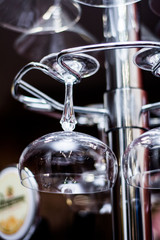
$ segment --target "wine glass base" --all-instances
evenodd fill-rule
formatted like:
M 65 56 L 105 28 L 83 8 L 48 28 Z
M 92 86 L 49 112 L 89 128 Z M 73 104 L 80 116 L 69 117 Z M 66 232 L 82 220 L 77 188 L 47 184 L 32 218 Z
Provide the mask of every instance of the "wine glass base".
M 143 70 L 150 71 L 156 76 L 159 77 L 160 75 L 160 66 L 159 68 L 160 61 L 159 63 L 160 55 L 160 50 L 158 49 L 142 49 L 135 54 L 134 58 L 134 62 L 136 65 L 138 67 Z
M 50 54 L 41 59 L 40 63 L 41 63 L 48 66 L 54 74 L 55 79 L 59 81 L 65 83 L 68 78 L 70 82 L 71 78 L 72 78 L 74 84 L 79 82 L 81 80 L 80 79 L 75 77 L 72 73 L 72 72 L 76 73 L 75 72 L 79 75 L 80 75 L 80 78 L 83 78 L 91 76 L 96 73 L 99 69 L 99 62 L 93 57 L 89 55 L 85 54 L 66 54 L 63 58 L 63 63 L 65 63 L 66 67 L 67 68 L 65 70 L 62 66 L 61 67 L 57 61 L 58 54 L 52 53 L 54 54 Z M 67 69 L 68 67 L 69 69 L 68 71 Z

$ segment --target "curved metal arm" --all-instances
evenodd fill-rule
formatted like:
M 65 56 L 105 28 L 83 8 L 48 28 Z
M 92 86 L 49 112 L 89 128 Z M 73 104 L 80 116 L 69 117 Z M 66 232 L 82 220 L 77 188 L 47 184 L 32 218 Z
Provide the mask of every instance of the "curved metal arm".
M 59 80 L 52 69 L 43 64 L 39 63 L 31 62 L 22 68 L 15 78 L 12 87 L 12 94 L 14 98 L 23 103 L 31 110 L 48 111 L 52 112 L 56 109 L 62 111 L 63 109 L 63 104 L 59 103 L 34 87 L 27 83 L 22 79 L 25 74 L 30 70 L 37 69 L 43 72 L 53 78 Z M 160 48 L 160 42 L 144 41 L 138 41 L 136 42 L 120 42 L 104 43 L 85 46 L 72 48 L 67 49 L 60 52 L 57 57 L 57 62 L 66 70 L 71 74 L 79 78 L 79 73 L 78 73 L 72 69 L 66 64 L 64 60 L 64 56 L 69 55 L 85 52 L 89 52 L 102 50 L 119 49 L 125 49 L 138 47 L 149 48 Z M 109 116 L 108 110 L 102 109 L 93 108 L 85 107 L 81 107 L 75 106 L 74 109 L 75 112 L 83 113 L 98 114 L 104 114 Z M 22 95 L 18 93 L 19 87 L 34 96 L 35 98 Z
M 156 103 L 147 104 L 143 106 L 142 105 L 141 111 L 139 116 L 140 118 L 142 114 L 147 112 L 151 113 L 150 112 L 154 114 L 154 118 L 153 115 L 151 118 L 150 116 L 149 126 L 152 127 L 159 126 L 160 124 L 160 111 L 159 113 L 160 107 L 160 102 L 156 102 Z
M 41 106 L 48 104 L 49 106 L 47 107 L 54 105 L 55 108 L 59 110 L 61 110 L 61 108 L 60 104 L 49 97 L 48 96 L 29 84 L 22 80 L 23 76 L 27 74 L 27 72 L 28 72 L 35 69 L 39 70 L 52 77 L 53 78 L 55 77 L 53 73 L 51 72 L 50 68 L 45 65 L 41 64 L 42 63 L 31 62 L 22 68 L 16 76 L 13 82 L 12 89 L 11 87 L 11 92 L 14 98 L 23 103 L 27 105 L 29 104 L 33 104 L 37 103 L 41 104 Z M 19 88 L 23 89 L 24 90 L 32 95 L 36 97 L 37 98 L 28 97 L 18 93 Z
M 78 78 L 79 78 L 79 74 L 77 73 L 67 66 L 63 59 L 64 59 L 64 56 L 77 53 L 84 53 L 88 52 L 97 51 L 102 50 L 100 51 L 115 49 L 119 49 L 138 48 L 160 48 L 160 44 L 159 42 L 147 41 L 130 41 L 128 42 L 116 42 L 106 43 L 96 44 L 84 46 L 72 48 L 66 49 L 67 50 L 62 50 L 58 55 L 57 60 L 60 65 L 61 66 L 66 70 L 70 72 L 70 73 Z
M 141 113 L 140 114 L 144 113 L 150 111 L 148 112 L 155 110 L 160 109 L 160 102 L 155 102 L 157 103 L 148 104 L 144 105 L 141 109 Z
M 15 99 L 24 104 L 30 109 L 32 110 L 47 111 L 51 112 L 55 110 L 63 111 L 63 104 L 60 103 L 50 97 L 31 85 L 22 80 L 23 76 L 27 74 L 27 72 L 32 71 L 30 70 L 36 69 L 41 71 L 53 78 L 56 78 L 54 74 L 54 72 L 52 72 L 50 68 L 43 64 L 34 62 L 31 62 L 22 68 L 18 74 L 16 76 L 13 82 L 13 84 L 11 90 L 12 95 Z M 109 115 L 107 111 L 104 109 L 93 108 L 87 107 L 83 107 L 75 106 L 73 111 L 80 113 L 100 114 Z M 31 97 L 23 95 L 19 93 L 19 88 L 23 89 L 24 90 L 30 94 L 34 96 L 35 97 Z
M 97 44 L 86 46 L 72 48 L 61 51 L 58 55 L 58 56 L 57 60 L 60 65 L 68 71 L 73 73 L 72 74 L 76 76 L 76 73 L 71 70 L 64 62 L 64 60 L 63 60 L 65 55 L 81 53 L 82 52 L 84 53 L 89 52 L 102 50 L 121 49 L 136 48 L 134 47 L 141 48 L 160 48 L 160 44 L 159 42 L 147 41 L 138 41 L 130 42 L 119 42 L 105 43 Z M 148 104 L 143 106 L 140 112 L 139 116 L 141 116 L 142 113 L 160 108 L 160 103 L 155 103 L 153 104 Z M 160 75 L 156 74 L 155 73 L 160 66 L 160 62 L 158 62 L 158 64 L 152 69 L 149 70 L 154 74 L 152 75 L 160 76 Z M 77 76 L 78 78 L 78 73 Z

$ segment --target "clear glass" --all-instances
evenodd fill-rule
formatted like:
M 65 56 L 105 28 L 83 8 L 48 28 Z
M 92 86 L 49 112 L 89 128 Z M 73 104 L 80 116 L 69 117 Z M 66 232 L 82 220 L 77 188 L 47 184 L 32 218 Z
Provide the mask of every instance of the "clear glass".
M 103 192 L 113 187 L 116 180 L 118 170 L 116 157 L 109 147 L 101 141 L 91 136 L 77 132 L 73 132 L 77 121 L 75 117 L 73 105 L 73 84 L 79 81 L 75 76 L 85 77 L 90 76 L 98 70 L 99 66 L 98 62 L 91 56 L 84 54 L 66 54 L 62 60 L 66 69 L 60 66 L 57 60 L 57 54 L 52 54 L 45 57 L 40 61 L 49 68 L 45 69 L 45 73 L 53 75 L 55 79 L 59 80 L 65 84 L 65 97 L 63 114 L 60 122 L 64 131 L 52 133 L 45 135 L 31 143 L 23 152 L 20 158 L 19 167 L 19 172 L 22 184 L 27 187 L 44 192 L 68 194 L 77 194 Z M 31 185 L 33 178 L 37 184 Z M 23 73 L 24 67 L 21 73 L 23 77 Z
M 141 0 L 74 0 L 74 1 L 82 4 L 96 7 L 100 7 L 104 8 L 109 7 L 115 7 L 121 5 L 125 5 L 134 3 L 139 1 Z
M 49 32 L 60 32 L 65 30 L 69 28 L 75 24 L 80 19 L 81 15 L 81 9 L 79 5 L 75 3 L 71 0 L 34 0 L 36 1 L 30 0 L 25 1 L 23 0 L 15 0 L 13 1 L 7 0 L 3 1 L 0 1 L 0 25 L 4 27 L 15 31 L 22 32 L 36 33 Z
M 50 34 L 46 33 L 40 34 L 23 34 L 17 38 L 15 42 L 14 43 L 14 48 L 19 55 L 31 61 L 38 61 L 45 56 L 50 54 L 53 53 L 60 52 L 61 50 L 73 47 L 83 46 L 97 43 L 98 41 L 94 36 L 78 23 L 72 27 L 67 30 L 57 33 Z
M 146 132 L 132 142 L 128 147 L 125 152 L 123 159 L 123 168 L 124 176 L 128 184 L 135 187 L 147 189 L 160 189 L 160 128 L 156 128 Z
M 26 147 L 20 158 L 19 166 L 19 170 L 21 181 L 24 186 L 44 192 L 68 194 L 93 193 L 106 191 L 114 186 L 118 171 L 116 158 L 114 154 L 107 145 L 96 138 L 82 133 L 62 131 L 48 134 L 36 140 Z M 36 181 L 38 185 L 31 185 L 32 179 Z
M 154 71 L 154 69 L 157 65 L 159 63 L 160 55 L 160 50 L 155 48 L 151 49 L 142 49 L 138 51 L 137 52 L 134 57 L 134 63 L 140 68 L 144 70 L 150 71 Z
M 78 54 L 74 55 L 70 54 L 65 55 L 62 60 L 65 67 L 65 69 L 62 67 L 60 65 L 57 61 L 57 54 L 50 54 L 42 59 L 41 62 L 42 63 L 48 66 L 52 71 L 52 72 L 55 71 L 54 74 L 57 79 L 58 80 L 64 83 L 65 83 L 65 99 L 63 112 L 62 117 L 60 122 L 63 130 L 66 131 L 73 131 L 77 122 L 75 117 L 73 105 L 73 85 L 81 80 L 81 78 L 87 77 L 92 75 L 93 74 L 99 69 L 99 65 L 98 61 L 94 58 L 88 55 L 84 54 Z
M 48 66 L 51 70 L 53 72 L 55 79 L 63 83 L 65 83 L 69 79 L 71 80 L 72 78 L 73 83 L 76 83 L 80 81 L 74 74 L 73 76 L 73 72 L 80 76 L 80 78 L 85 78 L 91 76 L 96 73 L 99 69 L 99 62 L 93 57 L 89 55 L 85 54 L 68 54 L 64 55 L 63 60 L 66 66 L 66 69 L 65 69 L 58 64 L 57 60 L 58 54 L 53 53 L 51 54 L 50 54 L 41 59 L 40 63 L 41 63 Z M 68 70 L 67 68 L 68 66 Z

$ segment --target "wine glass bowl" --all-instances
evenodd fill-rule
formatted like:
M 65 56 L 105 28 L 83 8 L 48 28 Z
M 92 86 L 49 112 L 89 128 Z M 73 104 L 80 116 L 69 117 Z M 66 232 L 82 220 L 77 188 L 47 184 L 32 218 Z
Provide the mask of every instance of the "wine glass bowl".
M 30 0 L 26 1 L 20 0 L 15 0 L 13 4 L 10 0 L 0 1 L 0 25 L 8 29 L 19 32 L 27 32 L 31 34 L 40 34 L 45 32 L 49 33 L 58 32 L 64 31 L 71 27 L 77 22 L 78 22 L 81 16 L 81 9 L 79 5 L 71 0 L 48 0 L 42 1 L 44 0 L 34 1 Z
M 33 61 L 38 61 L 43 58 L 43 57 L 52 53 L 60 52 L 61 50 L 73 47 L 83 46 L 97 43 L 98 41 L 94 35 L 84 28 L 80 23 L 76 23 L 73 27 L 71 27 L 67 30 L 56 33 L 48 34 L 49 33 L 45 32 L 42 34 L 29 34 L 25 33 L 20 35 L 16 40 L 14 43 L 14 48 L 17 53 L 24 58 Z
M 137 52 L 134 57 L 134 62 L 136 65 L 138 67 L 143 70 L 150 71 L 157 77 L 159 77 L 160 75 L 160 66 L 159 68 L 160 62 L 159 63 L 160 56 L 160 52 L 159 48 L 154 48 L 150 49 L 142 49 L 138 51 Z
M 147 189 L 160 189 L 160 128 L 155 128 L 144 133 L 139 137 L 132 142 L 127 148 L 124 155 L 123 160 L 123 168 L 124 176 L 128 184 L 135 187 Z
M 89 135 L 77 132 L 71 132 L 63 131 L 61 132 L 56 132 L 45 135 L 34 141 L 25 148 L 21 155 L 19 163 L 19 172 L 22 184 L 27 187 L 40 191 L 45 192 L 67 194 L 79 194 L 88 193 L 103 192 L 113 187 L 116 180 L 118 168 L 117 167 L 117 161 L 114 154 L 108 146 L 96 138 Z M 36 181 L 37 185 L 30 185 L 31 179 Z

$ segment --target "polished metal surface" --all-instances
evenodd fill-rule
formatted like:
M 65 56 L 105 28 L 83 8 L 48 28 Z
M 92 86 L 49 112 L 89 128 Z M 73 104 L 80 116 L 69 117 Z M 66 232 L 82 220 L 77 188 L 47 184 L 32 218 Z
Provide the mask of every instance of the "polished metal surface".
M 67 49 L 59 52 L 57 61 L 62 67 L 78 78 L 80 77 L 76 72 L 71 70 L 64 62 L 64 57 L 71 54 L 84 52 L 83 53 L 102 50 L 106 52 L 106 92 L 104 95 L 104 102 L 105 108 L 100 109 L 83 107 L 81 108 L 75 107 L 74 110 L 81 113 L 101 114 L 105 116 L 105 121 L 102 130 L 105 125 L 105 135 L 103 131 L 103 139 L 112 149 L 117 155 L 119 167 L 119 176 L 116 185 L 112 191 L 113 217 L 113 240 L 150 240 L 152 237 L 150 207 L 150 196 L 148 190 L 138 190 L 127 185 L 122 174 L 122 156 L 128 144 L 142 133 L 148 128 L 148 108 L 144 109 L 148 104 L 147 95 L 143 88 L 142 80 L 140 71 L 133 63 L 133 58 L 138 48 L 144 47 L 147 48 L 160 48 L 160 42 L 138 41 L 139 31 L 137 4 L 133 4 L 112 8 L 104 9 L 104 13 L 103 17 L 104 27 L 105 43 Z M 12 93 L 15 98 L 23 103 L 32 110 L 37 109 L 41 110 L 46 109 L 52 113 L 55 109 L 62 110 L 63 105 L 50 98 L 46 95 L 38 91 L 30 85 L 27 85 L 22 79 L 23 76 L 22 71 L 15 80 Z M 31 98 L 27 96 L 19 95 L 15 89 L 20 87 L 33 95 L 36 98 Z
M 139 1 L 141 0 L 74 0 L 77 2 L 85 5 L 97 7 L 104 8 L 112 7 L 116 7 L 121 5 L 125 5 L 126 3 L 126 5 L 134 3 Z
M 135 47 L 129 50 L 124 47 L 122 49 L 112 50 L 106 52 L 106 71 L 107 79 L 111 79 L 107 82 L 106 89 L 107 91 L 112 89 L 128 87 L 141 87 L 142 85 L 140 79 L 135 77 L 139 74 L 139 70 L 136 66 L 132 64 L 132 59 L 137 51 L 139 40 L 138 36 L 139 30 L 137 11 L 136 4 L 133 4 L 128 6 L 119 6 L 118 8 L 114 8 L 106 9 L 103 16 L 104 28 L 104 36 L 107 42 L 114 42 L 115 44 L 119 44 L 126 41 L 128 44 L 132 42 L 136 43 Z M 142 46 L 145 47 L 145 45 Z
M 17 100 L 25 105 L 28 109 L 38 111 L 43 111 L 47 112 L 54 113 L 55 110 L 63 111 L 63 104 L 60 103 L 47 95 L 33 86 L 23 80 L 23 78 L 29 71 L 37 69 L 48 75 L 52 78 L 54 77 L 56 80 L 56 76 L 52 73 L 51 72 L 47 66 L 43 64 L 34 62 L 31 62 L 22 68 L 16 76 L 13 82 L 11 92 L 13 97 Z M 84 107 L 75 106 L 73 111 L 80 113 L 107 115 L 108 113 L 104 108 Z M 27 93 L 33 96 L 33 97 L 28 96 L 21 93 L 19 89 L 23 89 Z
M 127 185 L 123 177 L 122 166 L 122 157 L 127 145 L 134 139 L 144 132 L 144 130 L 137 128 L 121 128 L 119 129 L 115 129 L 107 133 L 107 142 L 115 153 L 119 161 L 119 171 L 118 180 L 112 192 L 113 225 L 113 239 L 118 239 L 141 240 L 152 239 L 151 219 L 150 210 L 151 205 L 150 204 L 150 198 L 149 191 L 141 189 L 134 188 Z
M 142 89 L 142 80 L 140 71 L 133 66 L 131 55 L 136 53 L 137 49 L 129 50 L 123 49 L 121 50 L 111 50 L 108 55 L 106 52 L 106 92 L 104 95 L 104 104 L 109 113 L 110 119 L 106 119 L 105 125 L 106 137 L 106 141 L 115 153 L 118 159 L 119 171 L 119 176 L 115 187 L 112 191 L 112 195 L 113 213 L 112 217 L 113 231 L 113 240 L 135 240 L 152 239 L 151 227 L 150 202 L 150 197 L 147 191 L 140 191 L 127 185 L 124 179 L 122 169 L 122 158 L 125 150 L 129 143 L 135 138 L 139 136 L 148 126 L 148 118 L 146 113 L 140 116 L 140 112 L 143 105 L 147 103 L 147 94 Z M 139 24 L 138 20 L 137 4 L 126 6 L 121 6 L 118 8 L 106 9 L 104 13 L 104 30 L 106 42 L 118 42 L 119 44 L 123 41 L 137 41 L 139 34 Z
M 111 131 L 112 129 L 119 128 L 133 127 L 144 128 L 148 129 L 148 122 L 147 113 L 143 114 L 140 115 L 141 109 L 143 105 L 147 103 L 147 95 L 145 91 L 141 89 L 137 88 L 119 88 L 121 89 L 117 89 L 110 91 L 106 92 L 104 95 L 104 99 L 105 107 L 108 111 L 110 117 L 108 123 L 106 123 L 106 131 Z
M 110 50 L 121 49 L 123 50 L 131 48 L 157 48 L 155 49 L 160 48 L 160 43 L 155 41 L 141 41 L 137 39 L 137 34 L 135 37 L 134 35 L 134 40 L 129 39 L 125 38 L 124 39 L 123 41 L 118 42 L 114 41 L 117 39 L 112 38 L 112 37 L 108 39 L 111 40 L 109 41 L 114 40 L 113 42 L 106 42 L 97 44 L 93 44 L 84 46 L 77 47 L 65 49 L 59 52 L 58 55 L 57 60 L 60 65 L 64 67 L 64 69 L 68 69 L 69 72 L 73 74 L 74 74 L 64 62 L 63 60 L 65 55 L 81 53 L 87 53 L 95 51 L 99 51 Z M 132 56 L 127 54 L 128 57 L 130 57 L 130 61 L 132 62 L 134 55 L 136 52 L 137 51 L 133 51 L 131 52 Z M 118 58 L 124 59 L 122 52 L 120 53 Z M 114 64 L 114 60 L 109 58 L 111 57 L 108 57 L 108 61 L 109 60 L 112 60 Z M 132 38 L 132 33 L 131 36 Z
M 107 81 L 107 90 L 119 88 L 141 87 L 142 86 L 139 69 L 135 68 L 134 64 L 132 63 L 132 59 L 135 53 L 135 49 L 139 47 L 146 48 L 160 48 L 160 43 L 151 41 L 124 41 L 122 42 L 110 42 L 104 43 L 85 46 L 66 49 L 60 52 L 57 56 L 57 60 L 60 65 L 67 71 L 71 74 L 76 77 L 80 80 L 79 74 L 74 71 L 64 62 L 64 58 L 68 55 L 77 53 L 97 51 L 112 50 L 113 57 L 111 59 L 109 55 L 106 55 L 107 77 L 111 81 Z M 12 89 L 12 96 L 19 101 L 25 104 L 28 109 L 38 111 L 47 111 L 52 113 L 55 109 L 60 111 L 63 109 L 63 105 L 55 100 L 51 98 L 23 80 L 23 77 L 30 71 L 35 69 L 39 70 L 53 78 L 60 81 L 60 79 L 47 65 L 36 62 L 31 62 L 22 68 L 16 76 L 13 82 Z M 74 107 L 75 112 L 84 113 L 92 113 L 108 115 L 108 110 L 104 109 L 84 107 L 79 107 Z M 19 88 L 23 89 L 28 93 L 34 96 L 35 98 L 24 95 L 19 93 Z M 118 55 L 114 55 L 115 50 L 120 51 Z M 121 58 L 125 52 L 125 56 L 123 59 Z M 113 62 L 113 58 L 116 58 L 115 62 Z M 122 76 L 125 76 L 122 82 Z M 108 39 L 110 41 L 113 39 Z

